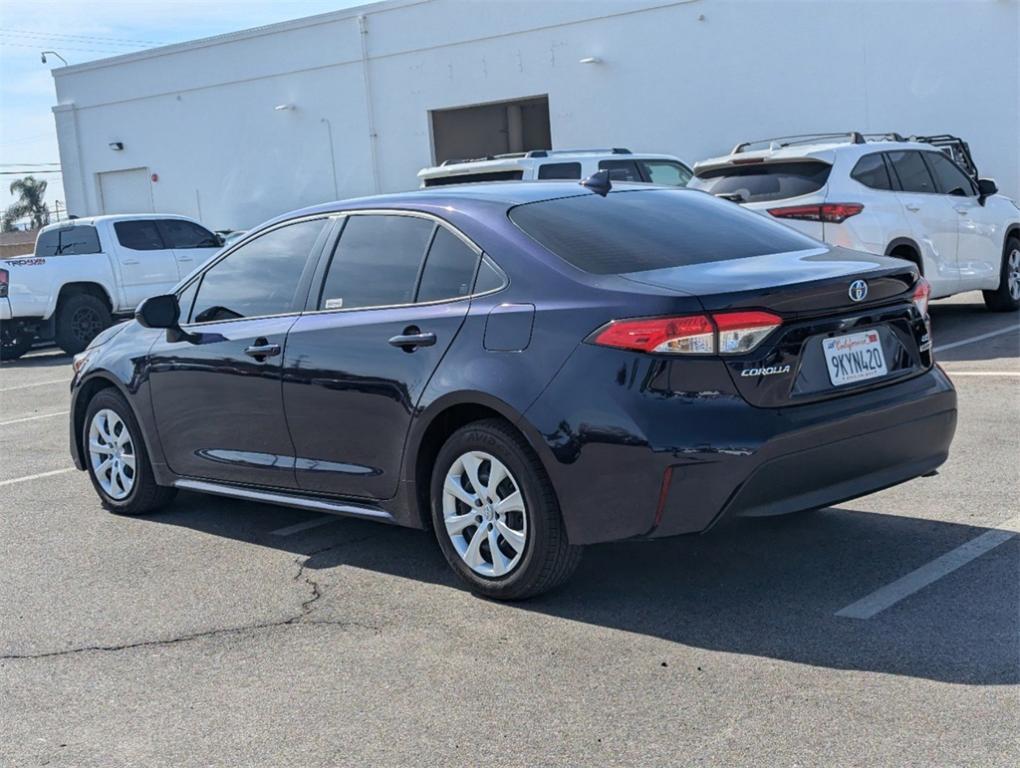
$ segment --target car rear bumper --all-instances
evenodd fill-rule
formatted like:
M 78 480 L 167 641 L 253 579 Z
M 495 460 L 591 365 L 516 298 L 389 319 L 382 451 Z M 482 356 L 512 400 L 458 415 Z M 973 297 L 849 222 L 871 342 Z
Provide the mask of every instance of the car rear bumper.
M 603 365 L 593 353 L 587 365 L 566 365 L 526 417 L 544 438 L 553 458 L 545 462 L 557 493 L 570 542 L 583 544 L 637 537 L 656 537 L 703 532 L 724 516 L 764 516 L 822 507 L 864 495 L 931 472 L 946 460 L 956 425 L 956 393 L 946 375 L 936 367 L 909 379 L 868 391 L 815 403 L 777 408 L 751 407 L 710 368 L 720 364 L 705 360 L 700 369 L 687 363 L 671 373 L 669 363 L 651 360 L 647 371 Z M 551 407 L 573 395 L 572 417 L 566 420 Z M 617 374 L 614 387 L 599 385 L 610 372 Z M 681 378 L 696 391 L 676 391 Z M 656 389 L 656 382 L 667 384 L 669 393 Z

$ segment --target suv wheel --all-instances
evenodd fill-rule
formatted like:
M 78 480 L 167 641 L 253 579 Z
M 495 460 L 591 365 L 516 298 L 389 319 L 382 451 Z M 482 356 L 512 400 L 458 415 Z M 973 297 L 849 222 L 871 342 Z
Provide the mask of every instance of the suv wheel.
M 983 297 L 987 307 L 994 311 L 1014 311 L 1020 308 L 1020 238 L 1010 237 L 1007 241 L 1002 260 L 999 287 L 993 291 L 983 291 Z
M 128 403 L 120 393 L 112 389 L 103 389 L 90 401 L 86 413 L 82 437 L 88 473 L 104 507 L 113 512 L 130 515 L 146 513 L 169 503 L 176 494 L 176 488 L 160 486 L 156 484 L 141 435 L 140 428 Z
M 473 592 L 491 598 L 508 600 L 528 598 L 547 591 L 565 582 L 579 564 L 582 548 L 568 544 L 553 488 L 540 462 L 520 435 L 500 419 L 491 419 L 463 426 L 448 439 L 438 455 L 431 480 L 432 520 L 438 542 L 449 564 Z
M 70 296 L 61 302 L 56 321 L 55 341 L 59 347 L 69 354 L 76 354 L 84 350 L 94 337 L 112 324 L 111 314 L 104 302 L 94 295 L 86 293 L 77 293 Z

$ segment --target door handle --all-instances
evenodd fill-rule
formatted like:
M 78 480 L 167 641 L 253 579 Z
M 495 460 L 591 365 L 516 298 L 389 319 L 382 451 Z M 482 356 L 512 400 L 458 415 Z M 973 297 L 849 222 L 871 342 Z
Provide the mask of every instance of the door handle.
M 121 263 L 125 265 L 136 265 L 140 263 L 138 259 L 121 259 Z
M 958 207 L 954 206 L 954 209 L 961 215 L 967 215 L 969 211 L 969 209 L 965 207 Z
M 920 210 L 920 206 L 912 204 L 905 204 L 905 208 L 910 211 L 915 212 L 919 211 Z
M 416 326 L 411 326 L 403 330 L 402 334 L 391 337 L 388 343 L 393 346 L 403 348 L 404 351 L 411 352 L 418 347 L 431 346 L 436 343 L 436 337 L 434 333 L 428 332 L 421 332 Z
M 260 362 L 269 357 L 273 357 L 280 354 L 281 348 L 279 344 L 269 343 L 264 339 L 256 339 L 255 344 L 249 346 L 244 350 L 245 354 L 255 359 Z

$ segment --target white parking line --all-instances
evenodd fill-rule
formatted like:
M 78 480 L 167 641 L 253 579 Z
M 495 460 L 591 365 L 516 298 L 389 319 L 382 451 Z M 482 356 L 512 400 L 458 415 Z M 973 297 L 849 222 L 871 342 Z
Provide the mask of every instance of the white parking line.
M 952 377 L 965 377 L 969 376 L 974 377 L 1020 377 L 1020 371 L 959 371 L 945 370 Z
M 10 387 L 0 388 L 0 394 L 35 387 L 60 383 L 69 384 L 71 379 L 63 378 L 61 379 L 55 379 L 32 383 L 18 385 Z
M 326 515 L 305 522 L 281 528 L 270 532 L 273 535 L 284 537 L 327 524 L 343 519 L 337 515 Z
M 0 481 L 0 487 L 52 476 L 74 471 L 76 468 L 72 466 L 64 468 L 12 479 Z
M 869 619 L 888 608 L 1016 536 L 1020 517 L 1016 517 L 984 533 L 889 584 L 836 612 L 837 617 L 860 619 Z
M 19 423 L 60 416 L 68 415 L 70 411 L 62 411 L 47 414 L 43 414 L 0 422 L 0 426 L 4 426 Z
M 936 346 L 934 350 L 936 353 L 941 352 L 957 347 L 973 343 L 1020 330 L 1019 326 L 1012 326 L 958 341 L 942 345 Z

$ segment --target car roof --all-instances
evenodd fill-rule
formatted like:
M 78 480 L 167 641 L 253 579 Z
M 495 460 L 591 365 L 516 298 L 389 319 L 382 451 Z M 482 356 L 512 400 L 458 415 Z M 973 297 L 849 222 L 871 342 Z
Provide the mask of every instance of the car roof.
M 893 151 L 914 150 L 939 152 L 938 148 L 929 143 L 890 140 L 868 141 L 857 143 L 830 140 L 749 151 L 736 151 L 729 154 L 698 161 L 694 166 L 695 173 L 726 167 L 759 162 L 769 162 L 805 160 L 810 159 L 833 163 L 837 154 L 857 157 L 881 151 Z
M 72 218 L 49 224 L 40 231 L 63 228 L 79 225 L 86 225 L 93 226 L 98 223 L 109 221 L 113 222 L 142 219 L 146 220 L 159 219 L 170 219 L 185 220 L 195 222 L 192 218 L 178 214 L 151 213 L 147 214 L 142 213 L 138 214 L 109 214 Z

